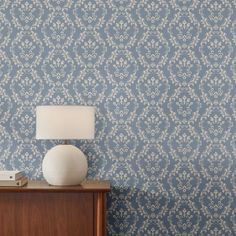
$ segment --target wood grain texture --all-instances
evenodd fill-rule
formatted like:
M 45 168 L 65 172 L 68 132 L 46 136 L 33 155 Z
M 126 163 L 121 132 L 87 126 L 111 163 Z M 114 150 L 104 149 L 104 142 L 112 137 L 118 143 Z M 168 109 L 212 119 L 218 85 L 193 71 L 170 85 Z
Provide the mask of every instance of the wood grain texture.
M 94 196 L 94 236 L 105 236 L 106 234 L 106 195 L 103 193 L 95 193 Z
M 0 187 L 0 193 L 3 192 L 109 192 L 110 190 L 110 185 L 109 181 L 89 180 L 82 182 L 82 184 L 81 185 L 71 186 L 53 186 L 49 185 L 46 181 L 29 181 L 29 182 L 26 186 L 20 187 Z
M 74 193 L 29 193 L 0 193 L 0 220 L 1 224 L 0 231 L 0 236 L 63 236 L 67 235 L 76 236 L 93 236 L 93 193 L 82 193 L 78 194 Z
M 80 186 L 72 186 L 68 187 L 58 186 L 49 186 L 45 181 L 30 181 L 27 187 L 0 187 L 0 236 L 105 236 L 106 232 L 106 215 L 106 192 L 110 191 L 110 185 L 108 181 L 89 181 L 85 182 Z

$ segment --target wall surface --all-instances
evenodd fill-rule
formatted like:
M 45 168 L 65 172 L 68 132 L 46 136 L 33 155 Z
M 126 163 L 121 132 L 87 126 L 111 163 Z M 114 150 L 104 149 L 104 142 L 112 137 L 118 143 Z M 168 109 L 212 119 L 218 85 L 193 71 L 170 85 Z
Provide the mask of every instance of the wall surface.
M 108 200 L 108 230 L 110 235 L 236 235 L 236 45 L 236 3 L 232 0 L 139 0 L 92 0 L 66 1 L 62 0 L 42 1 L 2 0 L 0 6 L 0 167 L 7 169 L 23 169 L 31 178 L 42 179 L 41 164 L 45 152 L 59 142 L 35 140 L 35 106 L 45 104 L 82 104 L 97 106 L 96 129 L 96 140 L 75 142 L 88 156 L 89 164 L 89 178 L 111 179 L 113 188 Z

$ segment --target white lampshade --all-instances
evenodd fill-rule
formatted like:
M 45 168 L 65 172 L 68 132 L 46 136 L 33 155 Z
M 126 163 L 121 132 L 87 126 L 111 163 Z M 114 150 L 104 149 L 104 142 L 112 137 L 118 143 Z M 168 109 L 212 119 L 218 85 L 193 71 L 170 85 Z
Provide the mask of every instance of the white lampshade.
M 95 131 L 95 107 L 87 106 L 38 106 L 36 109 L 36 139 L 61 139 L 65 140 L 70 139 L 93 139 Z

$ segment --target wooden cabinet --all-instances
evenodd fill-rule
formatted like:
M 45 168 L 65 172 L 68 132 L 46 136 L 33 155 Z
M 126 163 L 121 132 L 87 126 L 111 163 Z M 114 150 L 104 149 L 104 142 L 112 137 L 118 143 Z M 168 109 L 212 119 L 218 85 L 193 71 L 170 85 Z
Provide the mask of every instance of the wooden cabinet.
M 0 187 L 0 235 L 3 236 L 104 236 L 106 233 L 106 193 L 110 191 L 110 185 L 108 181 L 86 181 L 80 186 L 61 187 L 49 186 L 46 182 L 40 181 L 30 181 L 26 187 Z

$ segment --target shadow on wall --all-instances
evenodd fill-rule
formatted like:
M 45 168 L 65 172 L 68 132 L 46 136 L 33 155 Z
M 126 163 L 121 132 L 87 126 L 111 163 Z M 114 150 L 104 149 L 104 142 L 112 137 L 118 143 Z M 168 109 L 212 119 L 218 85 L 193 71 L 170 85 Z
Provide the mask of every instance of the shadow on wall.
M 197 235 L 203 236 L 210 235 L 214 232 L 218 235 L 233 235 L 228 227 L 235 228 L 236 224 L 236 215 L 229 217 L 225 223 L 226 227 L 222 224 L 221 220 L 214 220 L 209 211 L 209 218 L 205 216 L 201 209 L 204 211 L 205 198 L 201 194 L 193 199 L 186 200 L 185 197 L 179 198 L 170 197 L 167 192 L 162 192 L 161 188 L 152 192 L 148 191 L 144 191 L 137 188 L 125 187 L 117 187 L 113 186 L 111 192 L 107 196 L 107 234 L 112 236 L 117 235 L 132 236 L 134 235 L 139 236 L 149 235 L 156 236 Z M 211 206 L 220 207 L 217 203 L 207 203 Z M 212 211 L 216 211 L 216 209 L 212 209 Z
M 163 217 L 164 214 L 169 215 L 175 204 L 174 200 L 168 197 L 167 193 L 158 193 L 156 190 L 152 193 L 148 191 L 141 190 L 137 188 L 127 187 L 115 187 L 113 186 L 110 195 L 109 193 L 107 199 L 108 217 L 107 215 L 108 223 L 108 235 L 170 235 L 166 227 L 168 226 L 168 219 Z

